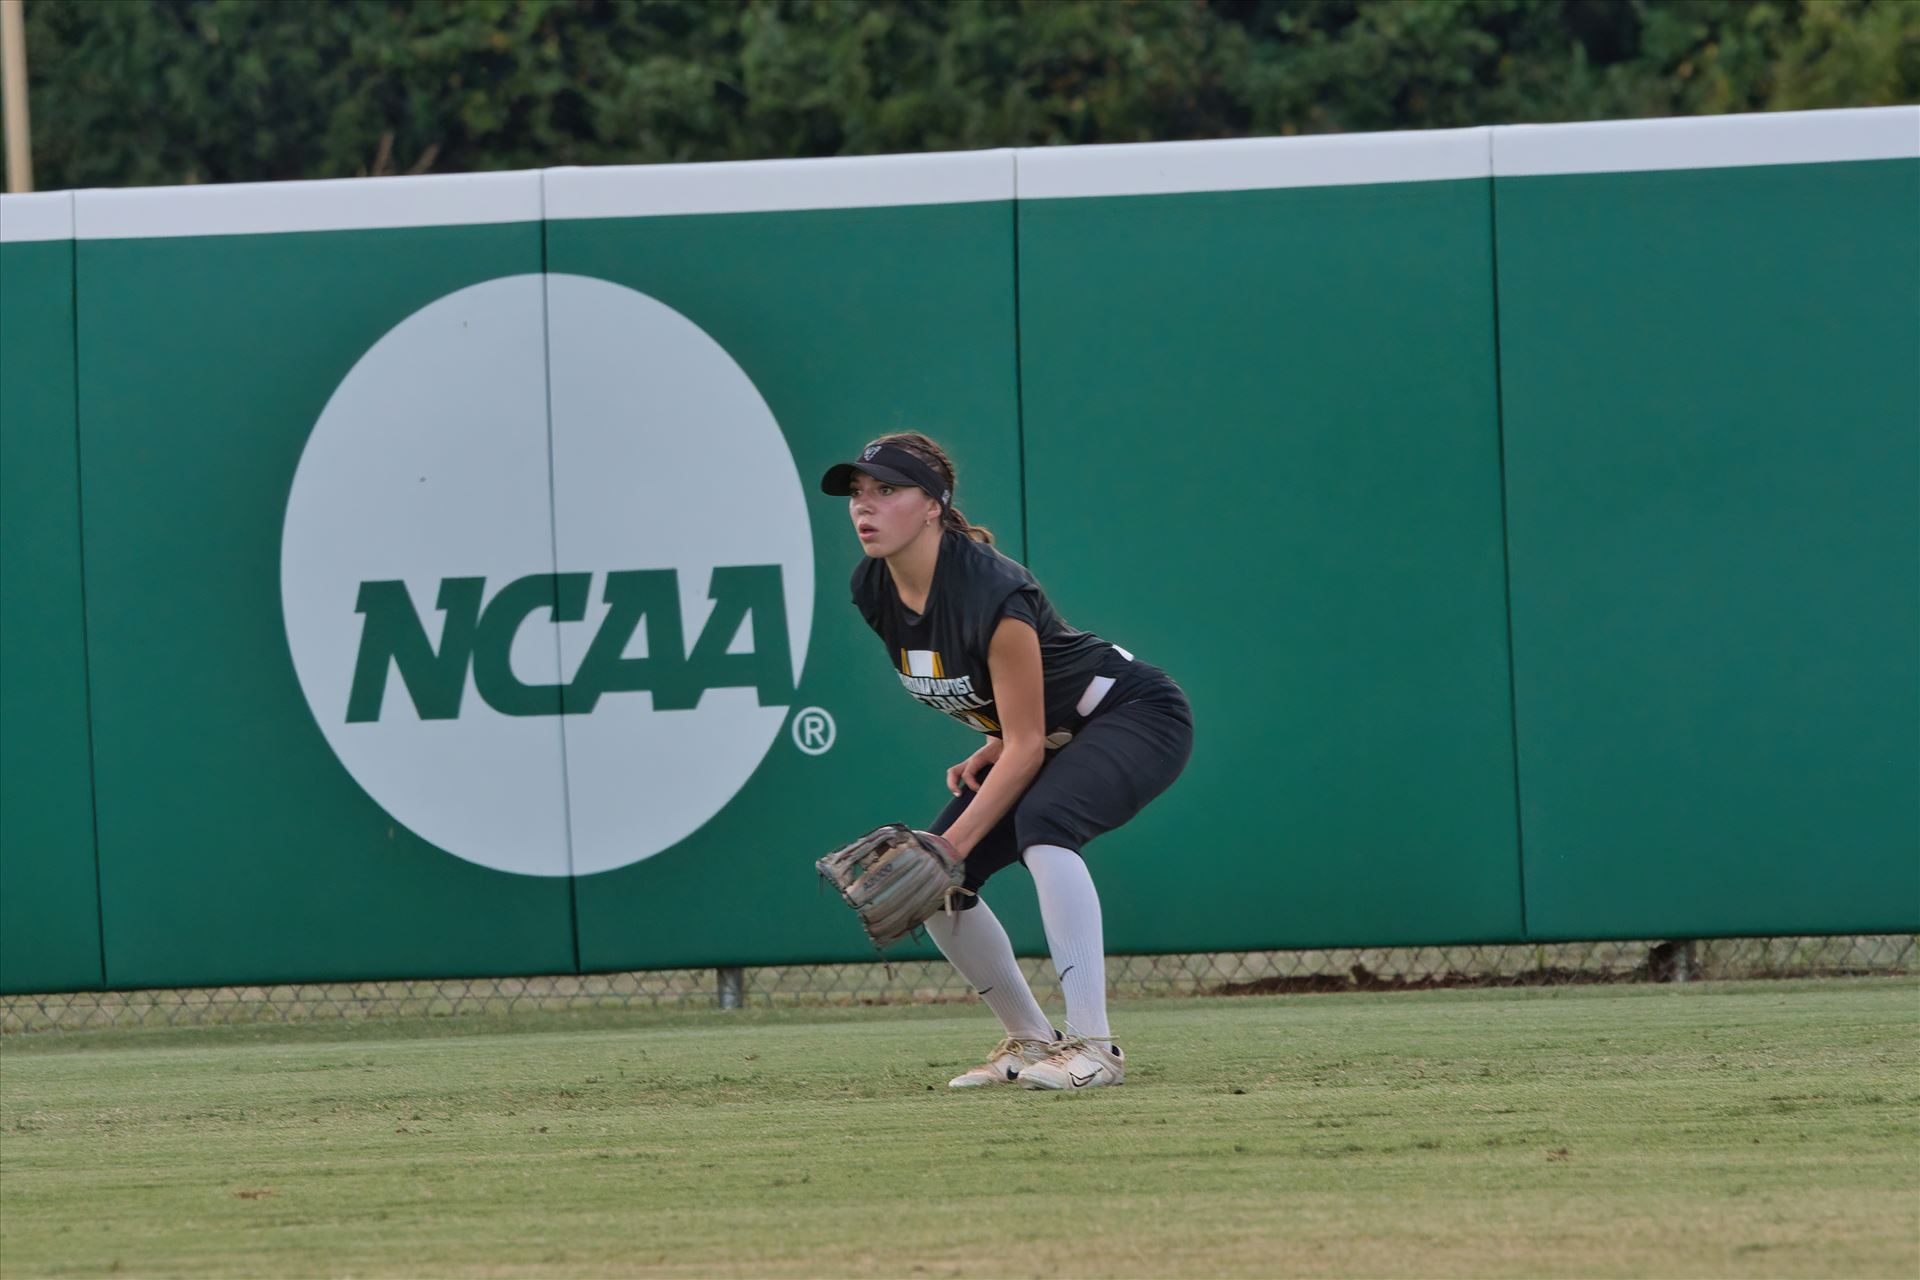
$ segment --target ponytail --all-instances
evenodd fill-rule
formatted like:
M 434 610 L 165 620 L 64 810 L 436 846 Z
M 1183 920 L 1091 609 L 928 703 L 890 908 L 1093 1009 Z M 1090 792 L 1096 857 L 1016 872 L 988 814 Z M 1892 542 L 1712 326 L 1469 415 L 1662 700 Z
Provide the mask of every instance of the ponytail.
M 943 527 L 957 531 L 976 541 L 993 545 L 995 540 L 991 531 L 983 527 L 971 524 L 957 508 L 950 506 L 944 510 L 942 521 Z

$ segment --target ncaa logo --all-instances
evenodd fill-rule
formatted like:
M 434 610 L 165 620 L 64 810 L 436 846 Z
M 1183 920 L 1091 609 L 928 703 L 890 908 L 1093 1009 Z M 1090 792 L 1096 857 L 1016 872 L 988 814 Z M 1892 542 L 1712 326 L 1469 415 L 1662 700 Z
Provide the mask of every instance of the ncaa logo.
M 452 855 L 496 870 L 529 875 L 587 875 L 648 859 L 693 834 L 732 800 L 782 733 L 805 665 L 814 597 L 812 539 L 798 472 L 773 414 L 737 362 L 691 320 L 646 295 L 602 280 L 559 274 L 504 277 L 454 292 L 409 315 L 364 353 L 332 394 L 304 447 L 288 501 L 281 553 L 282 614 L 298 680 L 325 739 L 356 782 L 395 820 Z

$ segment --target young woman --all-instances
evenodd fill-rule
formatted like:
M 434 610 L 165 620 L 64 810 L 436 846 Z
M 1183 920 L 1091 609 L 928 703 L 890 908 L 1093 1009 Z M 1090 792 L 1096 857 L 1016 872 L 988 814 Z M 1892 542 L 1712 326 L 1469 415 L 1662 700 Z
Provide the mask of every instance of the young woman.
M 865 557 L 851 576 L 853 601 L 881 640 L 908 694 L 987 736 L 983 746 L 946 772 L 951 801 L 931 826 L 965 859 L 965 887 L 975 895 L 992 875 L 1018 859 L 1033 873 L 1048 944 L 1066 998 L 1068 1037 L 1052 1029 L 1020 970 L 1004 928 L 978 896 L 960 896 L 964 910 L 926 922 L 934 942 L 1001 1021 L 1007 1033 L 983 1063 L 949 1082 L 954 1089 L 1017 1081 L 1029 1088 L 1070 1089 L 1123 1083 L 1126 1060 L 1107 1023 L 1101 907 L 1081 852 L 1089 840 L 1129 820 L 1177 778 L 1192 751 L 1191 711 L 1183 692 L 1165 673 L 1102 638 L 1067 625 L 1025 568 L 994 549 L 990 532 L 971 525 L 953 503 L 955 468 L 940 447 L 920 433 L 894 433 L 869 443 L 856 461 L 830 467 L 821 481 L 824 493 L 844 496 Z

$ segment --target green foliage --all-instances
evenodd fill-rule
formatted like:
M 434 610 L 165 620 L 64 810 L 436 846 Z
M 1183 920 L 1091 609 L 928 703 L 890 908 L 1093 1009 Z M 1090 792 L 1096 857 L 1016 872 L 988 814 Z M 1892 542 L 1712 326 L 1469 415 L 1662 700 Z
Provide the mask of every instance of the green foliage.
M 37 185 L 46 188 L 524 168 L 551 164 L 683 161 L 1370 130 L 1887 104 L 1920 100 L 1920 5 L 1904 0 L 1148 0 L 897 0 L 26 0 Z

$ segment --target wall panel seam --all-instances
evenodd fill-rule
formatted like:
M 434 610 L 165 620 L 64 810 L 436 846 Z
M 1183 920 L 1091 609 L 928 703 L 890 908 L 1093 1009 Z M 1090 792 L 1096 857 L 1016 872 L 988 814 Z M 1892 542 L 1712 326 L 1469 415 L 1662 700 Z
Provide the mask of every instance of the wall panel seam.
M 548 266 L 550 222 L 545 215 L 547 182 L 544 172 L 538 185 L 541 214 L 539 225 L 543 360 L 542 365 L 546 421 L 549 503 L 550 560 L 554 577 L 554 597 L 552 607 L 556 676 L 563 686 L 557 695 L 561 703 L 559 725 L 563 838 L 566 847 L 568 916 L 573 972 L 582 972 L 577 880 L 574 870 L 572 831 L 571 774 L 569 766 L 565 710 L 565 655 L 560 636 L 559 573 L 558 545 L 557 468 L 552 397 L 550 281 Z
M 1032 547 L 1029 536 L 1027 474 L 1027 449 L 1025 437 L 1024 390 L 1024 369 L 1021 330 L 1022 291 L 1021 286 L 1019 163 L 1016 155 L 1013 160 L 1013 198 L 1009 201 L 1012 241 L 1012 288 L 1014 377 L 1016 421 L 1016 451 L 1018 462 L 1018 484 L 1021 527 L 1021 559 L 1031 568 Z
M 1525 829 L 1521 787 L 1521 762 L 1518 732 L 1517 655 L 1515 646 L 1512 575 L 1512 540 L 1504 414 L 1504 393 L 1500 307 L 1498 203 L 1499 181 L 1490 168 L 1488 179 L 1489 255 L 1496 440 L 1499 480 L 1503 588 L 1509 704 L 1509 723 L 1514 809 L 1515 858 L 1521 939 L 1530 939 L 1527 911 Z M 1489 133 L 1490 162 L 1494 133 Z
M 87 582 L 87 555 L 85 529 L 84 467 L 81 443 L 81 376 L 79 268 L 80 242 L 77 237 L 71 242 L 70 281 L 72 304 L 71 326 L 73 345 L 73 445 L 75 465 L 75 536 L 78 544 L 81 633 L 81 658 L 84 718 L 87 736 L 89 831 L 95 874 L 95 900 L 101 988 L 108 988 L 107 937 L 104 915 L 104 873 L 100 852 L 98 804 L 98 770 L 91 681 L 91 631 Z

